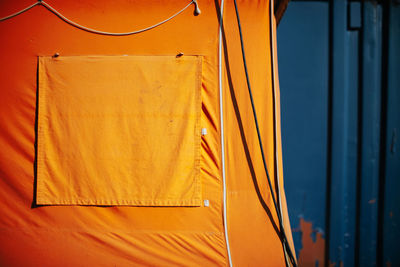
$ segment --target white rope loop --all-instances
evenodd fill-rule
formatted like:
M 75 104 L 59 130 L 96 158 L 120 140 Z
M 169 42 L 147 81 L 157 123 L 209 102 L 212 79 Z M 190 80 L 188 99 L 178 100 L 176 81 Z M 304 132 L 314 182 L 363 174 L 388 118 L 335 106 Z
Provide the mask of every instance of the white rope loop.
M 103 31 L 87 27 L 77 23 L 71 20 L 66 17 L 60 12 L 44 1 L 40 0 L 35 3 L 17 12 L 2 18 L 0 18 L 0 22 L 1 22 L 19 15 L 25 12 L 38 5 L 42 5 L 61 19 L 67 23 L 75 27 L 88 32 L 96 34 L 112 36 L 126 36 L 141 33 L 157 27 L 169 21 L 174 18 L 180 14 L 193 4 L 195 5 L 195 10 L 194 15 L 196 16 L 200 14 L 201 12 L 198 6 L 197 0 L 192 0 L 183 8 L 176 13 L 166 19 L 151 26 L 142 29 L 126 32 L 111 32 Z

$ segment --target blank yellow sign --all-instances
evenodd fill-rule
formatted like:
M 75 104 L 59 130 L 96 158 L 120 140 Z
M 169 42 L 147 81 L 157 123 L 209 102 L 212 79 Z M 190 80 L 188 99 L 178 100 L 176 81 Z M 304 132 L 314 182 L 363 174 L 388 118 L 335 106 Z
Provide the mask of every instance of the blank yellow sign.
M 37 158 L 37 204 L 54 205 L 124 205 L 147 206 L 201 206 L 200 156 L 201 128 L 200 126 L 201 102 L 202 56 L 184 56 L 177 58 L 173 56 L 77 56 L 73 57 L 39 57 L 38 153 Z

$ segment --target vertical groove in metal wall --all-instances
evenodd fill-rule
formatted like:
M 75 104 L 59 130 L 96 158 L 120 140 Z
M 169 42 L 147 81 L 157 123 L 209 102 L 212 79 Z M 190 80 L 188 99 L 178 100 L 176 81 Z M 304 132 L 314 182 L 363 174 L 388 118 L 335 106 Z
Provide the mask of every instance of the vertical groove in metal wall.
M 220 136 L 221 146 L 221 163 L 223 183 L 223 217 L 224 229 L 227 251 L 228 259 L 228 263 L 230 267 L 232 267 L 232 264 L 230 248 L 228 235 L 227 216 L 227 205 L 226 201 L 227 199 L 226 176 L 225 165 L 226 167 L 225 160 L 225 148 L 224 131 L 223 108 L 223 102 L 222 69 L 222 36 L 223 18 L 224 4 L 224 0 L 221 0 L 220 6 L 219 41 L 218 53 L 219 83 L 219 94 L 220 116 L 220 130 L 221 138 Z
M 358 105 L 357 114 L 357 162 L 356 187 L 356 212 L 355 217 L 356 223 L 355 234 L 355 242 L 354 253 L 355 257 L 354 262 L 354 266 L 360 266 L 360 246 L 361 235 L 360 231 L 361 215 L 361 205 L 362 171 L 362 158 L 363 128 L 363 90 L 364 84 L 363 80 L 364 66 L 364 60 L 363 56 L 364 52 L 364 29 L 361 29 L 359 33 L 358 54 L 358 64 L 359 68 L 358 73 L 358 84 L 357 101 Z M 361 26 L 364 27 L 364 2 L 361 2 Z
M 324 266 L 328 267 L 330 265 L 331 233 L 331 203 L 332 173 L 332 144 L 333 138 L 332 134 L 333 122 L 333 59 L 333 32 L 334 28 L 333 21 L 333 11 L 334 5 L 333 0 L 329 0 L 328 15 L 328 25 L 329 29 L 328 38 L 328 63 L 328 88 L 327 111 L 327 143 L 326 166 L 326 199 L 325 226 L 326 232 L 325 230 L 326 243 L 324 253 Z
M 381 61 L 381 110 L 380 119 L 381 123 L 380 142 L 380 154 L 379 171 L 378 200 L 377 245 L 377 266 L 384 265 L 384 236 L 385 200 L 386 170 L 387 145 L 388 105 L 388 92 L 389 70 L 389 48 L 390 50 L 389 41 L 390 9 L 391 2 L 385 0 L 382 4 L 383 11 L 382 20 L 382 41 L 381 54 L 382 52 Z

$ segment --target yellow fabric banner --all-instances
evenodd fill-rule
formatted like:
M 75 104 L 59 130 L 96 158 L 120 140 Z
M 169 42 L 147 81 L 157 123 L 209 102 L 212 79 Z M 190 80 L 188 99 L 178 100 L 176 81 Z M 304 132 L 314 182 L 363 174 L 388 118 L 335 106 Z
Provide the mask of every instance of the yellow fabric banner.
M 201 131 L 200 126 L 201 104 L 201 73 L 202 61 L 200 56 L 177 57 L 173 56 L 79 56 L 77 57 L 40 57 L 39 62 L 39 90 L 37 180 L 37 204 L 54 205 L 126 205 L 149 206 L 201 206 L 200 162 L 200 153 Z

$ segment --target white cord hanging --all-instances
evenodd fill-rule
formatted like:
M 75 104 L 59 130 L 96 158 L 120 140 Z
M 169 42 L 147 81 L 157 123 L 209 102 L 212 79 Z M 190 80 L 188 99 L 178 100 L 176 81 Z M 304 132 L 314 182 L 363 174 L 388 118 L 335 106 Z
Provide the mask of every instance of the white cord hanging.
M 0 18 L 0 22 L 1 22 L 19 15 L 25 12 L 38 5 L 42 5 L 61 19 L 71 25 L 85 31 L 97 34 L 112 36 L 124 36 L 136 34 L 152 29 L 165 23 L 172 19 L 187 9 L 190 5 L 194 4 L 195 8 L 194 15 L 196 16 L 200 14 L 201 12 L 198 5 L 197 0 L 193 0 L 187 5 L 182 9 L 168 18 L 164 20 L 146 28 L 128 32 L 121 32 L 117 33 L 98 30 L 83 26 L 67 18 L 54 8 L 50 5 L 44 1 L 40 0 L 35 3 L 17 12 L 2 18 Z
M 12 18 L 25 12 L 37 5 L 38 5 L 42 2 L 39 1 L 35 3 L 17 12 L 12 14 L 5 17 L 0 18 L 0 22 Z

